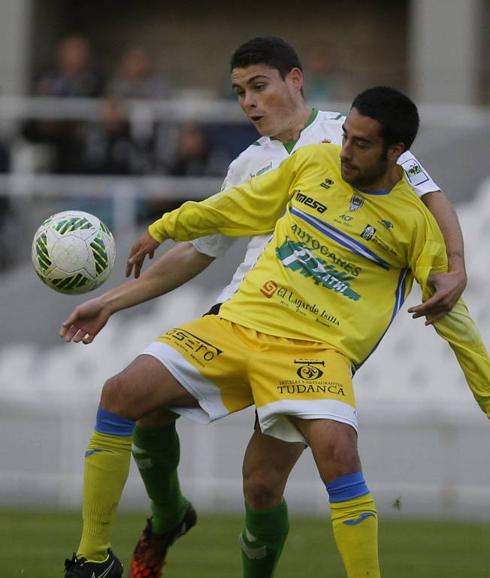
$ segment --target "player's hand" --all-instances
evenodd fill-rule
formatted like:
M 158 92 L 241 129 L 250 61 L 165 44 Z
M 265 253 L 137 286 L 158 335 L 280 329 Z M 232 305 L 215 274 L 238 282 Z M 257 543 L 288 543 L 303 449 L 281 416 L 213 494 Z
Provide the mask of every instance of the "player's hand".
M 152 259 L 155 251 L 158 247 L 160 243 L 151 237 L 151 236 L 146 230 L 141 237 L 135 242 L 131 248 L 127 262 L 126 273 L 126 277 L 130 277 L 134 269 L 134 277 L 137 278 L 139 277 L 144 260 L 147 255 Z
M 423 303 L 408 309 L 414 319 L 424 316 L 426 317 L 425 325 L 429 325 L 439 320 L 452 309 L 462 294 L 466 286 L 467 279 L 464 272 L 455 272 L 442 273 L 433 275 L 429 278 L 428 282 L 435 290 L 434 294 Z
M 96 336 L 106 324 L 111 314 L 99 298 L 94 298 L 76 307 L 67 319 L 62 323 L 59 334 L 67 342 L 82 342 L 87 345 L 92 342 Z

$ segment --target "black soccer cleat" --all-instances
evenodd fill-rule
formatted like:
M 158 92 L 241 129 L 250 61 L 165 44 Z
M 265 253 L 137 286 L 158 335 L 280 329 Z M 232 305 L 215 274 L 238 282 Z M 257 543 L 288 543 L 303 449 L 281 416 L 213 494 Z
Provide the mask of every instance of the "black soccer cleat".
M 122 578 L 123 570 L 123 566 L 111 550 L 108 550 L 108 559 L 103 562 L 88 562 L 84 557 L 77 557 L 74 553 L 71 560 L 65 560 L 65 571 L 64 578 Z
M 161 535 L 154 534 L 152 530 L 152 523 L 151 518 L 147 520 L 147 524 L 135 548 L 131 562 L 127 578 L 160 578 L 166 562 L 167 553 L 170 546 L 180 537 L 187 533 L 197 523 L 197 513 L 190 502 L 181 523 L 173 529 Z

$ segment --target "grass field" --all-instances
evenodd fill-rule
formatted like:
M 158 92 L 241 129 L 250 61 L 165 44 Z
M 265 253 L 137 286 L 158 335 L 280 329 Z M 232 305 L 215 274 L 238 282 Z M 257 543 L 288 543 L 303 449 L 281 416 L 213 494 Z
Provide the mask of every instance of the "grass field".
M 490 524 L 382 520 L 380 527 L 381 561 L 384 578 L 489 578 L 488 546 L 490 535 Z M 64 558 L 70 556 L 77 543 L 80 525 L 78 512 L 67 512 L 0 510 L 0 578 L 62 578 Z M 237 516 L 203 516 L 194 529 L 173 547 L 164 578 L 241 578 L 241 571 L 237 536 L 241 527 L 241 518 Z M 276 574 L 277 578 L 345 578 L 326 518 L 292 518 L 288 541 Z M 127 568 L 128 559 L 144 522 L 144 514 L 123 513 L 118 516 L 114 538 L 114 548 Z

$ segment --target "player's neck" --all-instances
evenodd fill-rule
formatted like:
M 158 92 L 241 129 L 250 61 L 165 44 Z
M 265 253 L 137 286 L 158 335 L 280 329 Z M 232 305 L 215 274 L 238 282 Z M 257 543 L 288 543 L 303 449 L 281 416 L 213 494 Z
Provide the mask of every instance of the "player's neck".
M 368 185 L 359 187 L 355 187 L 360 191 L 368 193 L 387 193 L 399 182 L 402 177 L 402 172 L 400 168 L 396 165 L 395 165 L 383 175 L 378 179 L 374 182 Z
M 288 127 L 283 132 L 276 136 L 274 138 L 284 144 L 298 140 L 303 129 L 306 127 L 309 122 L 313 112 L 312 108 L 303 103 L 293 114 Z

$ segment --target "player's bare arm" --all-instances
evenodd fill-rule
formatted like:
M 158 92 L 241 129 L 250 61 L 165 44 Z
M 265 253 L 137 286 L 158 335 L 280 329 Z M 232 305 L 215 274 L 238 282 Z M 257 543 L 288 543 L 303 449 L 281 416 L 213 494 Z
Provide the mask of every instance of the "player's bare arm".
M 445 241 L 448 258 L 449 269 L 447 273 L 433 275 L 429 280 L 435 291 L 433 295 L 423 303 L 408 309 L 409 313 L 413 313 L 413 318 L 426 317 L 426 325 L 432 324 L 440 319 L 453 308 L 466 287 L 467 279 L 465 267 L 463 237 L 457 216 L 451 203 L 442 191 L 435 191 L 424 195 L 422 199 L 437 220 Z
M 121 310 L 126 309 L 167 293 L 187 282 L 210 265 L 214 258 L 201 253 L 190 243 L 181 243 L 174 246 L 162 256 L 137 279 L 130 280 L 106 292 L 100 296 L 77 306 L 60 327 L 60 335 L 65 341 L 82 342 L 86 344 L 91 343 L 99 332 L 103 329 L 111 315 Z

